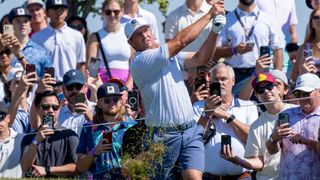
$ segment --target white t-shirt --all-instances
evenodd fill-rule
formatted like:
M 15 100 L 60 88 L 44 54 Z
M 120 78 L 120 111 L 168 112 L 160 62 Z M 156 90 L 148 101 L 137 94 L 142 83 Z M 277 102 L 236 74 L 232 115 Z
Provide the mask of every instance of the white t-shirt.
M 267 140 L 268 141 L 269 137 L 272 133 L 278 118 L 278 114 L 270 114 L 266 111 L 251 125 L 245 149 L 245 153 L 244 157 L 249 158 L 249 157 L 264 156 L 264 168 L 260 171 L 258 171 L 256 175 L 258 180 L 279 179 L 279 172 L 278 174 L 281 151 L 273 155 L 270 155 L 267 150 L 266 145 Z M 292 104 L 286 104 L 283 110 L 291 108 L 297 106 Z
M 226 160 L 220 157 L 219 153 L 221 149 L 221 135 L 231 135 L 231 145 L 234 152 L 236 156 L 243 157 L 244 155 L 244 149 L 245 145 L 235 133 L 231 127 L 221 119 L 215 119 L 214 123 L 216 127 L 216 134 L 205 146 L 205 172 L 215 175 L 223 176 L 226 175 L 238 175 L 242 173 L 245 169 Z M 251 123 L 255 121 L 258 117 L 258 111 L 256 106 L 253 102 L 249 101 L 239 100 L 241 99 L 234 98 L 229 109 L 228 108 L 227 112 L 234 115 L 236 119 L 243 123 L 247 125 L 251 125 Z M 195 113 L 196 114 L 195 119 L 199 119 L 204 109 L 204 105 L 205 105 L 204 101 L 199 101 L 193 105 Z
M 116 32 L 107 32 L 104 28 L 98 31 L 99 35 L 101 39 L 103 51 L 104 52 L 107 59 L 108 64 L 109 68 L 114 69 L 118 69 L 129 70 L 129 60 L 131 56 L 131 48 L 127 41 L 127 39 L 124 32 L 124 27 L 121 26 L 121 27 L 120 31 Z M 105 68 L 105 64 L 103 60 L 100 64 L 100 68 Z M 99 47 L 99 57 L 102 61 L 103 57 Z
M 59 29 L 55 29 L 49 25 L 48 27 L 36 33 L 32 36 L 32 40 L 38 44 L 43 46 L 48 49 L 50 53 L 53 58 L 52 64 L 55 69 L 55 75 L 58 80 L 62 80 L 64 75 L 68 70 L 72 69 L 76 69 L 76 65 L 79 63 L 85 63 L 86 59 L 85 54 L 86 49 L 84 39 L 80 32 L 71 28 L 66 25 Z
M 10 137 L 3 143 L 0 142 L 0 178 L 22 178 L 22 171 L 20 165 L 21 150 L 20 146 L 23 138 L 23 134 L 19 134 L 13 130 L 11 128 L 10 131 Z

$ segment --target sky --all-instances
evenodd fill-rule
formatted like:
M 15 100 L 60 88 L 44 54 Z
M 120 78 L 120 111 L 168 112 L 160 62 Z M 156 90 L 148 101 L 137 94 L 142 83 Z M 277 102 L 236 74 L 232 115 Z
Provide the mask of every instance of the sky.
M 299 22 L 297 26 L 297 30 L 299 39 L 299 42 L 302 43 L 304 39 L 304 36 L 309 15 L 311 11 L 305 4 L 305 0 L 295 0 L 298 19 Z M 21 5 L 26 1 L 24 0 L 6 0 L 6 2 L 1 4 L 0 5 L 0 17 L 7 13 L 13 8 Z M 162 27 L 161 23 L 164 22 L 165 18 L 163 17 L 161 13 L 158 9 L 158 4 L 156 3 L 150 5 L 142 3 L 141 6 L 146 9 L 154 13 L 158 19 L 157 20 L 158 22 L 159 32 L 162 32 Z M 89 29 L 92 33 L 96 31 L 102 27 L 102 21 L 100 17 L 97 16 L 93 18 L 91 14 L 87 19 Z M 169 3 L 167 15 L 169 13 L 176 8 L 184 3 L 186 1 L 180 0 L 169 0 Z M 239 2 L 236 0 L 224 0 L 225 2 L 225 6 L 227 10 L 233 10 Z M 160 44 L 164 42 L 164 37 L 162 33 L 160 33 Z M 102 4 L 103 0 L 98 0 L 96 5 L 99 6 Z

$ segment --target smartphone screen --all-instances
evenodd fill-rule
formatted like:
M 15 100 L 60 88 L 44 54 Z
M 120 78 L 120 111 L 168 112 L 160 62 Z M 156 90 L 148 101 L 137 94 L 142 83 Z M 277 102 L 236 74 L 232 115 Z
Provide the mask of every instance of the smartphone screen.
M 54 116 L 52 115 L 44 115 L 42 119 L 42 125 L 48 125 L 52 130 L 54 127 Z
M 306 60 L 308 60 L 313 57 L 313 51 L 311 49 L 307 49 L 303 51 L 303 55 Z
M 231 149 L 232 146 L 231 145 L 231 136 L 229 135 L 221 135 L 221 152 L 223 155 L 223 146 L 225 145 L 229 145 Z
M 103 133 L 103 137 L 105 140 L 105 144 L 112 144 L 112 132 L 111 131 L 109 132 L 104 131 Z
M 34 72 L 35 72 L 35 65 L 33 64 L 26 64 L 26 74 L 28 74 Z M 33 76 L 30 78 L 35 78 L 35 76 Z
M 79 93 L 76 95 L 75 102 L 76 103 L 85 103 L 85 94 L 83 93 Z
M 269 58 L 271 54 L 271 50 L 269 46 L 261 46 L 260 49 L 260 57 L 266 54 L 268 54 L 268 56 Z
M 12 36 L 14 35 L 13 25 L 9 24 L 5 24 L 3 27 L 3 34 L 6 34 Z
M 286 123 L 289 123 L 289 114 L 287 113 L 280 113 L 279 116 L 278 120 L 278 124 L 279 126 Z
M 54 73 L 55 70 L 54 67 L 45 67 L 44 73 L 50 74 L 53 79 L 54 77 L 55 74 Z
M 221 86 L 219 82 L 217 83 L 211 83 L 210 86 L 210 95 L 214 95 L 221 96 Z
M 193 90 L 197 90 L 201 85 L 206 84 L 206 82 L 207 82 L 205 77 L 203 76 L 198 76 L 200 77 L 196 77 L 195 82 L 195 89 Z M 204 86 L 203 88 L 205 88 Z
M 134 111 L 138 111 L 139 105 L 139 93 L 137 89 L 133 89 L 133 90 L 128 92 L 128 103 L 131 107 L 131 110 Z
M 98 71 L 100 66 L 101 60 L 98 58 L 96 58 L 92 57 L 90 61 L 89 68 L 88 66 L 89 76 L 96 78 L 98 75 Z

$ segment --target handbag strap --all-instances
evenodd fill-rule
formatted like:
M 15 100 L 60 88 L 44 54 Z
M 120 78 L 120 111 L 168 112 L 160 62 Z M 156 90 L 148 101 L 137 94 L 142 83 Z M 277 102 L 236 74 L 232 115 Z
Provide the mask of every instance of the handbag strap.
M 99 32 L 95 32 L 96 37 L 99 44 L 99 48 L 103 57 L 103 59 L 107 72 L 107 74 L 109 78 L 110 80 L 112 77 L 110 69 L 108 65 L 107 59 L 103 50 L 102 45 L 101 39 L 99 34 L 97 33 Z

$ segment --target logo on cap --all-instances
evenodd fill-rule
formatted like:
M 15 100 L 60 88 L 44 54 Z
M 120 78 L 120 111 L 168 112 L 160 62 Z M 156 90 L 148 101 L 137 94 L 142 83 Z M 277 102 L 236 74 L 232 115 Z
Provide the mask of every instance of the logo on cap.
M 259 74 L 256 80 L 257 84 L 259 82 L 261 82 L 267 79 L 267 76 L 264 74 Z
M 26 14 L 24 9 L 23 8 L 19 8 L 18 10 L 17 8 L 17 15 L 25 15 Z
M 55 4 L 62 4 L 62 0 L 55 0 Z
M 76 76 L 76 72 L 73 72 L 72 75 L 75 76 Z
M 132 27 L 133 29 L 137 28 L 135 27 L 141 24 L 136 20 L 135 19 L 131 21 Z
M 107 92 L 108 94 L 115 93 L 115 91 L 114 86 L 107 86 Z

